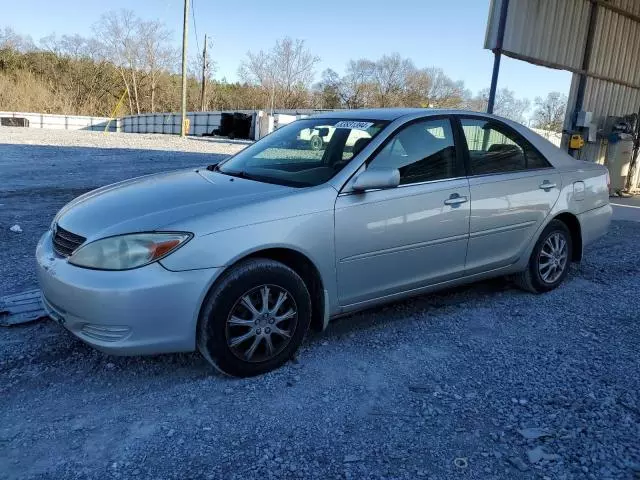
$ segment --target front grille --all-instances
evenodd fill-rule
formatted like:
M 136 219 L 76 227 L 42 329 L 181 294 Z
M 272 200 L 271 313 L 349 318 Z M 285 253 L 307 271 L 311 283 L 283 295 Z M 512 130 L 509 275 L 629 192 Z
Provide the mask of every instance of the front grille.
M 58 225 L 56 225 L 54 230 L 53 241 L 53 247 L 55 252 L 59 255 L 65 257 L 69 257 L 72 253 L 76 249 L 85 242 L 86 238 L 68 231 L 62 228 Z

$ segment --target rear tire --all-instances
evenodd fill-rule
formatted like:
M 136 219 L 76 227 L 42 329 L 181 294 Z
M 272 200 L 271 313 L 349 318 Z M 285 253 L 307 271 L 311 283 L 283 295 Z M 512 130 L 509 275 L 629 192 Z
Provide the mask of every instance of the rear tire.
M 567 276 L 572 257 L 572 241 L 570 231 L 564 222 L 557 220 L 552 220 L 540 236 L 533 250 L 526 270 L 515 275 L 514 280 L 517 286 L 524 290 L 534 293 L 543 293 L 554 289 L 562 283 Z
M 197 340 L 198 349 L 205 358 L 221 372 L 231 376 L 246 377 L 258 375 L 278 368 L 293 356 L 300 346 L 309 328 L 312 309 L 310 294 L 303 280 L 295 271 L 283 264 L 269 259 L 256 258 L 245 261 L 234 267 L 222 277 L 205 299 L 198 323 Z

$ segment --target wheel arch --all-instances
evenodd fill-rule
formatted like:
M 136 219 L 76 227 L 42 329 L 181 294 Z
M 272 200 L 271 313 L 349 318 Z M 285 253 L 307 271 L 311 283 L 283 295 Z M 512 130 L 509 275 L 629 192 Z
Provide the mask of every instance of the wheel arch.
M 273 246 L 245 253 L 229 263 L 209 288 L 205 300 L 211 291 L 215 289 L 225 276 L 229 272 L 240 263 L 249 259 L 263 258 L 280 262 L 293 270 L 301 277 L 311 296 L 312 304 L 312 311 L 311 328 L 316 331 L 322 331 L 326 326 L 327 311 L 329 307 L 325 293 L 325 286 L 319 270 L 309 256 L 295 249 L 289 247 Z M 200 310 L 205 306 L 206 299 L 202 304 Z
M 583 251 L 582 230 L 579 220 L 573 213 L 565 211 L 554 216 L 552 220 L 558 220 L 564 223 L 567 227 L 571 235 L 572 243 L 572 261 L 579 262 L 582 260 Z

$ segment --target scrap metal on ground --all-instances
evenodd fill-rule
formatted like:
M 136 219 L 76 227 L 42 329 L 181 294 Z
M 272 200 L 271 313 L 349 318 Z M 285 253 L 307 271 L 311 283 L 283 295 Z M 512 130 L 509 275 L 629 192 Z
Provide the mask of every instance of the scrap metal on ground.
M 38 320 L 47 316 L 41 304 L 41 295 L 39 290 L 35 289 L 22 293 L 0 297 L 0 326 L 12 326 L 26 323 Z

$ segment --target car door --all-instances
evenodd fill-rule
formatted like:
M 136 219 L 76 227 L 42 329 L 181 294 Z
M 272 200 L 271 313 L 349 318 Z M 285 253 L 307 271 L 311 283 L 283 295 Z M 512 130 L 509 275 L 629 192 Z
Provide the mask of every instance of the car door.
M 361 192 L 350 191 L 348 187 L 337 196 L 335 208 L 335 229 L 336 267 L 340 304 L 346 306 L 456 278 L 463 275 L 467 245 L 470 209 L 468 181 L 464 174 L 464 160 L 454 141 L 454 132 L 449 116 L 424 118 L 409 122 L 393 133 L 369 159 L 366 168 L 398 168 L 400 172 L 400 185 L 394 188 Z
M 558 199 L 561 186 L 561 177 L 543 156 L 524 138 L 503 122 L 485 117 L 460 117 L 460 123 L 466 142 L 471 204 L 470 232 L 466 262 L 465 274 L 469 275 L 510 265 L 519 259 Z

